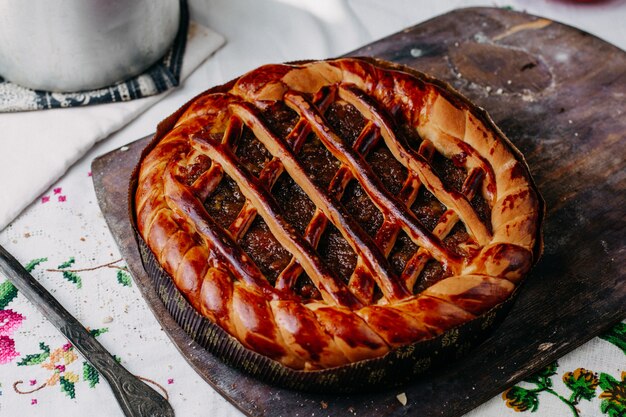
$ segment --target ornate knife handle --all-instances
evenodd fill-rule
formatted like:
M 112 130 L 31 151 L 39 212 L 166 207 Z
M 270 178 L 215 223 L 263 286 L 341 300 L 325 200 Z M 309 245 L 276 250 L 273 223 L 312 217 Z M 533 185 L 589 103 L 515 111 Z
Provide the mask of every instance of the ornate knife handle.
M 30 301 L 55 325 L 108 382 L 125 415 L 129 417 L 173 417 L 174 413 L 169 403 L 155 391 L 121 366 L 105 348 L 27 271 L 10 253 L 0 246 L 0 270 L 15 286 Z

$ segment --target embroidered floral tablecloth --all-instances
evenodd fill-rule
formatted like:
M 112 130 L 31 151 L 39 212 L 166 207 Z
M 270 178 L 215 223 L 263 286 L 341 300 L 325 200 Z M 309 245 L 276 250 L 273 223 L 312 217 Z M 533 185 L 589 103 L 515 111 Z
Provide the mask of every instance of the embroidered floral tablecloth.
M 184 402 L 196 409 L 194 402 L 207 407 L 223 406 L 225 414 L 239 415 L 236 411 L 227 409 L 224 401 L 196 376 L 188 378 L 193 372 L 171 345 L 143 301 L 115 246 L 97 206 L 87 163 L 81 163 L 72 173 L 39 198 L 23 215 L 3 232 L 0 243 L 11 250 L 34 276 L 111 351 L 122 364 L 169 396 L 173 404 Z M 0 416 L 77 416 L 81 415 L 116 416 L 122 414 L 106 383 L 67 341 L 5 278 L 0 277 Z M 201 400 L 182 393 L 200 392 Z
M 373 40 L 452 8 L 479 3 L 475 1 L 450 1 L 444 5 L 419 2 L 420 8 L 409 1 L 376 2 L 372 0 L 359 2 L 332 0 L 310 3 L 297 13 L 284 6 L 296 2 L 257 2 L 209 0 L 205 2 L 190 1 L 192 16 L 227 36 L 229 43 L 189 78 L 185 84 L 121 131 L 99 145 L 74 165 L 66 175 L 43 194 L 19 217 L 0 233 L 0 240 L 65 307 L 80 320 L 123 365 L 167 395 L 178 416 L 241 416 L 238 412 L 197 375 L 173 346 L 147 307 L 127 270 L 97 205 L 89 167 L 94 157 L 150 133 L 161 118 L 210 85 L 223 82 L 261 63 L 284 61 L 306 57 L 339 55 Z M 0 416 L 122 416 L 121 412 L 106 383 L 67 341 L 4 277 L 0 276 Z M 468 414 L 474 416 L 626 416 L 626 324 L 620 323 L 599 337 L 595 338 L 565 357 Z M 323 46 L 306 44 L 307 36 L 299 35 L 287 43 L 283 34 L 298 26 L 318 34 Z M 270 22 L 279 29 L 263 31 L 263 25 L 252 18 L 262 12 L 260 4 L 276 12 Z M 542 7 L 554 14 L 563 8 L 570 10 L 572 6 L 538 1 L 533 13 L 542 14 Z M 610 17 L 617 29 L 625 20 L 618 15 Z M 327 14 L 326 6 L 339 4 L 335 14 Z M 519 10 L 527 6 L 520 0 L 510 2 Z M 257 39 L 261 44 L 278 46 L 261 49 L 256 44 Z M 608 0 L 604 15 L 611 16 L 610 4 Z M 235 22 L 250 17 L 250 25 Z M 249 7 L 261 9 L 242 14 Z M 288 11 L 290 19 L 283 18 Z
M 87 164 L 83 161 L 67 176 L 43 195 L 15 222 L 1 234 L 0 243 L 12 249 L 26 268 L 70 310 L 124 365 L 168 396 L 179 415 L 201 415 L 199 410 L 212 410 L 209 415 L 239 415 L 237 411 L 227 404 L 196 375 L 172 346 L 141 298 L 112 239 L 97 205 Z M 98 374 L 7 280 L 0 277 L 0 416 L 34 415 L 56 416 L 81 415 L 96 404 L 100 412 L 91 415 L 113 416 L 121 414 L 106 384 Z M 535 412 L 547 416 L 561 415 L 588 416 L 605 414 L 612 417 L 626 416 L 626 323 L 620 323 L 602 335 L 472 412 L 473 416 L 516 414 L 515 412 Z

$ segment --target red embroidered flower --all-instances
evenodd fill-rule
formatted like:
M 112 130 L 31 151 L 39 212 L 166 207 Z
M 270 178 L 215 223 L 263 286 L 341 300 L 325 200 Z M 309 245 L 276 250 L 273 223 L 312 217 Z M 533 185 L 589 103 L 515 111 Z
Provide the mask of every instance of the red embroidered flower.
M 58 201 L 60 202 L 64 202 L 66 201 L 66 197 L 65 195 L 62 195 L 58 196 Z
M 7 336 L 2 335 L 0 338 L 0 365 L 5 364 L 11 362 L 15 358 L 19 356 L 19 353 L 15 349 L 15 341 Z
M 62 190 L 62 188 L 60 187 L 56 187 L 58 188 L 54 188 L 53 191 L 55 195 L 58 194 L 60 194 Z
M 5 310 L 0 310 L 0 335 L 6 336 L 10 336 L 13 332 L 22 322 L 25 318 L 21 314 L 17 313 L 10 309 Z
M 8 363 L 18 356 L 20 355 L 15 349 L 15 341 L 9 337 L 17 327 L 21 324 L 24 319 L 24 316 L 9 309 L 5 310 L 0 310 L 0 364 L 4 364 Z
M 49 202 L 50 198 L 49 196 L 45 196 L 41 198 L 41 202 L 42 204 L 45 203 Z

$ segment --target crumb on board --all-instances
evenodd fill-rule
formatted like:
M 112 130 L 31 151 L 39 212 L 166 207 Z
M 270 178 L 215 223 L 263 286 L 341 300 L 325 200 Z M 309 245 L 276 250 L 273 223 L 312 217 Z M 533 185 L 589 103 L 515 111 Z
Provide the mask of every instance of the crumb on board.
M 417 48 L 412 48 L 410 51 L 410 55 L 413 57 L 419 57 L 421 56 L 423 52 L 421 49 Z
M 407 398 L 406 393 L 405 394 L 404 392 L 397 395 L 396 396 L 397 400 L 403 405 L 401 406 L 406 406 L 407 402 Z

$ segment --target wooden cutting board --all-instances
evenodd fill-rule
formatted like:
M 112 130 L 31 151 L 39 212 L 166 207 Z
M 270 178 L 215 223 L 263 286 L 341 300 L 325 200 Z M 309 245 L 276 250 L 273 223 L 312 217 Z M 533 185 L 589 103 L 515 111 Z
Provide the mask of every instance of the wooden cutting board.
M 148 137 L 95 159 L 92 166 L 95 188 L 102 211 L 143 296 L 178 349 L 203 378 L 244 413 L 253 416 L 294 416 L 346 415 L 367 416 L 434 415 L 455 416 L 468 411 L 580 345 L 626 316 L 626 235 L 626 52 L 576 29 L 544 19 L 502 9 L 474 8 L 457 10 L 405 30 L 348 54 L 373 56 L 408 65 L 442 78 L 487 110 L 515 145 L 524 153 L 548 207 L 545 225 L 545 254 L 525 283 L 518 299 L 506 320 L 489 339 L 461 360 L 422 376 L 405 387 L 373 393 L 340 396 L 300 393 L 269 386 L 228 367 L 194 343 L 168 314 L 143 269 L 127 215 L 127 188 L 131 171 Z M 404 407 L 395 396 L 405 392 L 408 400 Z

